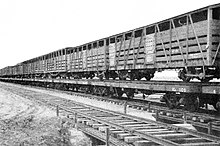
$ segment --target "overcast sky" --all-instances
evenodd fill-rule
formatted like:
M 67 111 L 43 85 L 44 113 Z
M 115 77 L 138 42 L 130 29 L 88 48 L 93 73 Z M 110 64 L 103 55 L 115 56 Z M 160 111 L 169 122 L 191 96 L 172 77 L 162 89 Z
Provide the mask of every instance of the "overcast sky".
M 17 64 L 21 62 L 65 47 L 76 46 L 102 38 L 156 22 L 206 6 L 218 3 L 220 0 L 0 0 L 0 68 Z

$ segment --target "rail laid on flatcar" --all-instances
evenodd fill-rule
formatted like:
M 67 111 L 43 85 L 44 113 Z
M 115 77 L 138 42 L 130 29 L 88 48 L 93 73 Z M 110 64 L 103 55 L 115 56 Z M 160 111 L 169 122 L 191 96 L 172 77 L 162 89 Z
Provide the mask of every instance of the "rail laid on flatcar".
M 2 77 L 9 77 L 32 78 L 38 77 L 43 78 L 55 78 L 59 77 L 66 78 L 92 78 L 96 76 L 107 79 L 112 78 L 118 78 L 123 79 L 130 78 L 131 80 L 145 78 L 149 81 L 154 75 L 155 71 L 159 71 L 169 69 L 179 69 L 179 78 L 185 81 L 188 81 L 193 78 L 197 78 L 202 81 L 206 82 L 213 78 L 220 78 L 220 55 L 219 51 L 220 45 L 220 4 L 216 4 L 187 13 L 162 21 L 122 33 L 98 40 L 75 47 L 70 47 L 55 51 L 48 54 L 25 61 L 14 66 L 3 68 L 0 72 Z
M 169 108 L 177 108 L 181 106 L 190 111 L 194 111 L 200 109 L 198 108 L 204 107 L 208 108 L 208 104 L 213 106 L 216 110 L 220 112 L 220 83 L 209 82 L 209 83 L 192 82 L 188 83 L 179 81 L 154 81 L 156 80 L 148 81 L 143 81 L 145 80 L 139 81 L 110 80 L 88 79 L 55 79 L 51 78 L 51 79 L 45 78 L 47 79 L 39 78 L 0 78 L 0 81 L 6 82 L 10 82 L 25 85 L 39 86 L 47 88 L 53 88 L 61 90 L 67 90 L 77 92 L 83 92 L 89 94 L 104 96 L 110 97 L 110 98 L 114 97 L 121 98 L 123 94 L 127 96 L 127 98 L 133 98 L 136 92 L 137 94 L 143 93 L 143 98 L 145 98 L 145 94 L 149 95 L 156 93 L 163 93 L 163 98 L 162 96 L 161 101 L 165 102 Z

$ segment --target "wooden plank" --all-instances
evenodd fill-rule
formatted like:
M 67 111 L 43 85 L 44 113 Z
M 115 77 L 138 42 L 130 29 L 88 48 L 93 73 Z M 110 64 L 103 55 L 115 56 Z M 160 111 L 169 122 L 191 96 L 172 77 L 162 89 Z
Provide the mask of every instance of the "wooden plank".
M 124 141 L 128 143 L 132 143 L 138 140 L 141 140 L 142 138 L 138 136 L 126 136 L 125 138 L 124 136 Z
M 195 60 L 189 60 L 188 62 L 188 66 L 202 66 L 203 64 L 203 60 L 202 59 L 199 59 Z M 173 68 L 177 68 L 184 67 L 182 60 L 180 61 L 174 61 L 170 63 Z M 167 66 L 165 62 L 156 62 L 156 66 L 159 68 L 167 68 Z
M 206 54 L 204 51 L 203 54 L 199 53 L 195 53 L 191 54 L 188 55 L 188 60 L 193 59 L 197 59 L 200 58 L 198 59 L 204 58 L 202 57 L 206 55 Z M 182 58 L 182 55 L 173 55 L 171 58 L 172 61 L 179 60 Z M 156 59 L 156 63 L 158 61 L 166 61 L 166 57 L 157 57 Z M 184 54 L 184 57 L 186 57 L 186 54 Z
M 188 53 L 191 54 L 200 52 L 199 47 L 197 46 L 191 46 L 193 47 L 189 47 Z M 180 50 L 178 49 L 172 49 L 171 52 L 171 56 L 175 56 L 176 54 L 179 55 L 180 54 Z M 157 56 L 155 57 L 160 56 L 164 55 L 164 52 L 162 51 L 158 51 L 154 54 Z M 206 51 L 206 45 L 204 45 L 200 47 L 203 49 L 201 50 Z M 187 53 L 187 48 L 183 48 L 183 53 Z M 169 51 L 170 50 L 166 50 L 167 54 Z M 203 53 L 205 53 L 204 51 Z
M 220 24 L 220 20 L 212 19 L 212 21 L 211 25 L 212 23 L 211 28 L 214 29 L 220 29 L 220 25 L 218 24 Z
M 160 134 L 156 135 L 158 134 L 154 135 L 155 136 L 161 138 L 169 139 L 178 138 L 186 138 L 191 136 L 183 133 L 176 133 L 174 134 Z
M 195 30 L 198 36 L 207 35 L 207 21 L 201 21 L 193 24 L 195 28 Z M 185 25 L 181 27 L 177 27 L 176 29 L 177 33 L 178 31 L 179 39 L 183 39 L 186 38 L 187 34 L 186 32 L 187 28 L 187 26 Z M 164 42 L 169 42 L 170 40 L 170 30 L 165 30 L 167 31 L 161 31 L 163 32 L 162 35 Z M 194 34 L 193 29 L 191 24 L 189 24 L 188 36 L 189 38 L 194 37 Z M 176 38 L 175 35 L 175 31 L 173 28 L 171 33 L 172 35 L 172 40 L 173 42 Z M 157 42 L 160 42 L 160 34 L 158 33 L 156 33 Z
M 145 58 L 146 55 L 142 53 L 140 54 L 139 55 L 137 59 L 144 58 Z M 132 54 L 128 56 L 128 59 L 131 60 L 133 59 L 133 54 Z M 124 58 L 122 57 L 118 57 L 119 59 L 119 61 L 124 61 Z
M 125 39 L 125 33 L 123 33 L 123 35 L 121 39 L 117 44 L 117 49 L 115 50 L 120 50 L 116 52 L 117 58 L 116 56 L 115 69 L 117 69 L 119 61 L 119 57 L 122 53 L 123 43 Z
M 121 140 L 125 139 L 124 138 L 124 137 L 129 136 L 135 136 L 129 133 L 119 133 L 118 135 L 117 133 L 117 138 Z
M 165 47 L 163 37 L 159 27 L 157 23 L 156 25 L 157 31 L 160 37 L 156 37 L 161 39 L 160 40 L 160 41 L 162 45 L 162 49 L 165 57 L 166 59 L 167 65 L 169 62 L 169 61 L 166 50 L 165 51 Z
M 193 45 L 198 45 L 196 39 L 195 38 L 193 39 L 189 39 L 188 42 L 189 47 Z M 201 44 L 205 44 L 206 43 L 207 45 L 207 37 L 205 36 L 206 37 L 198 38 L 199 39 L 199 43 Z M 183 47 L 187 46 L 187 44 L 186 40 L 180 40 L 180 45 Z M 178 42 L 173 42 L 171 43 L 172 47 L 173 48 L 179 47 L 178 46 Z M 162 50 L 163 49 L 162 44 L 157 44 L 156 49 L 157 50 Z M 170 44 L 166 43 L 165 46 L 165 48 L 170 48 Z M 215 39 L 216 41 L 219 39 Z
M 200 143 L 207 142 L 207 140 L 202 138 L 192 137 L 190 138 L 179 138 L 181 139 L 176 138 L 172 140 L 173 142 L 182 144 L 187 143 Z
M 173 134 L 178 133 L 176 131 L 164 130 L 162 131 L 158 131 L 146 132 L 149 134 L 155 134 L 159 135 L 162 134 L 160 135 L 165 134 Z
M 134 32 L 135 34 L 135 30 L 133 30 L 131 36 L 130 40 L 126 41 L 130 44 L 126 45 L 129 47 L 125 48 L 125 51 L 127 48 L 127 52 L 124 58 L 124 69 L 126 69 L 128 59 L 130 52 L 131 48 L 132 50 L 131 46 L 134 46 L 132 45 L 133 39 L 134 35 L 135 36 Z
M 201 142 L 203 143 L 193 143 L 181 144 L 181 146 L 219 146 L 219 143 L 209 142 L 203 142 L 205 143 Z
M 129 51 L 129 55 L 133 55 L 133 53 L 137 53 L 138 52 L 138 48 L 131 48 L 133 49 Z M 140 46 L 142 47 L 140 48 L 139 53 L 143 53 L 142 52 L 144 53 L 145 49 L 144 46 Z
M 113 67 L 114 65 L 115 67 L 115 57 L 116 55 L 115 44 L 109 44 L 109 65 Z
M 134 144 L 133 142 L 134 146 L 146 146 L 151 145 L 149 146 L 154 145 L 156 145 L 154 142 L 146 140 L 137 140 L 139 141 L 135 141 Z
M 163 38 L 164 42 L 169 42 L 170 40 L 170 34 L 164 34 L 164 32 L 162 36 L 161 36 L 158 34 L 156 34 L 156 39 L 157 37 L 156 41 L 157 39 L 157 43 L 161 43 L 161 37 Z M 204 29 L 200 31 L 196 31 L 196 32 L 198 36 L 202 36 L 207 35 L 207 31 L 205 29 L 204 27 Z M 180 32 L 179 33 L 179 38 L 180 40 L 185 39 L 186 39 L 186 33 Z M 195 37 L 194 33 L 191 31 L 189 31 L 188 37 L 191 38 Z M 175 33 L 176 32 L 172 32 L 172 41 L 175 41 L 176 40 Z

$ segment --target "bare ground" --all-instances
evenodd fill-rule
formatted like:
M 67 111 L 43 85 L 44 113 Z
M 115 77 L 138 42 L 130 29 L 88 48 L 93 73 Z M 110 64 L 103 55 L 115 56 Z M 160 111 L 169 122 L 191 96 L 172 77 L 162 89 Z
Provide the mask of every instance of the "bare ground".
M 17 95 L 7 90 L 7 88 L 14 88 L 10 84 L 0 83 L 0 145 L 3 146 L 87 146 L 91 145 L 90 139 L 80 132 L 73 128 L 73 124 L 67 119 L 59 117 L 56 117 L 55 111 L 43 105 L 39 105 L 39 104 Z M 14 90 L 18 90 L 16 87 Z

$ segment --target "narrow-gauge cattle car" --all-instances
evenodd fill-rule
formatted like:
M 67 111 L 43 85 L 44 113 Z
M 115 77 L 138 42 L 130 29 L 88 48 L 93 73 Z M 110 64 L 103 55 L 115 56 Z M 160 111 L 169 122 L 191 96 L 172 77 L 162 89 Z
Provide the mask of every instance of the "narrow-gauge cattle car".
M 131 80 L 145 78 L 149 81 L 154 75 L 155 71 L 160 71 L 168 69 L 179 69 L 179 78 L 185 81 L 189 81 L 193 78 L 197 78 L 203 81 L 208 81 L 213 78 L 220 78 L 220 55 L 219 51 L 220 45 L 220 4 L 216 4 L 187 13 L 159 22 L 142 27 L 105 38 L 98 40 L 79 46 L 66 48 L 23 62 L 23 73 L 33 76 L 40 76 L 44 77 L 48 76 L 57 77 L 57 76 L 79 78 L 85 77 L 88 78 L 93 78 L 95 75 L 101 78 L 105 77 L 106 79 L 110 78 L 114 79 L 118 77 L 122 79 L 130 78 Z M 10 67 L 8 72 L 11 73 Z
M 188 81 L 193 78 L 197 78 L 203 81 L 207 81 L 215 77 L 219 78 L 219 73 L 220 66 L 219 62 L 220 34 L 220 5 L 214 5 L 191 12 L 140 28 L 126 32 L 76 47 L 67 49 L 68 55 L 71 61 L 67 61 L 69 72 L 73 72 L 73 76 L 78 77 L 93 77 L 95 73 L 105 75 L 106 78 L 114 78 L 118 77 L 122 79 L 128 78 L 132 79 L 140 79 L 144 77 L 148 80 L 152 78 L 156 70 L 175 69 L 179 69 L 179 78 L 185 81 Z
M 66 72 L 67 68 L 67 61 L 66 50 L 64 49 L 60 50 L 59 50 L 48 54 L 43 56 L 42 57 L 40 60 L 41 64 L 40 62 L 41 73 L 42 72 L 46 75 L 47 75 L 52 78 L 57 77 L 58 74 L 64 72 Z
M 147 80 L 153 77 L 154 70 L 175 69 L 180 69 L 179 77 L 185 81 L 188 81 L 192 78 L 197 78 L 203 81 L 207 81 L 215 77 L 219 78 L 219 62 L 220 32 L 220 9 L 219 5 L 215 5 L 198 10 L 175 17 L 150 25 L 111 37 L 110 38 L 110 42 L 108 46 L 109 50 L 109 54 L 110 70 L 117 70 L 123 77 L 130 76 L 130 78 L 141 78 L 145 76 Z
M 68 76 L 72 76 L 76 78 L 80 78 L 84 77 L 89 78 L 93 78 L 95 75 L 100 76 L 104 76 L 100 73 L 106 70 L 106 59 L 107 61 L 106 54 L 106 45 L 104 44 L 104 40 L 102 40 L 95 42 L 91 43 L 78 47 L 70 48 L 66 48 L 67 55 L 67 72 L 69 72 Z
M 7 75 L 7 68 L 9 67 L 4 67 L 6 68 L 2 68 L 1 71 L 1 76 L 3 77 Z
M 22 63 L 23 67 L 23 77 L 24 77 L 28 75 L 28 64 L 25 62 Z
M 16 66 L 16 70 L 17 74 L 16 74 L 18 77 L 22 77 L 21 76 L 23 73 L 23 64 L 19 63 L 21 64 L 17 64 Z
M 43 72 L 44 74 L 44 61 L 42 56 L 41 56 L 37 58 L 36 59 L 35 67 L 36 69 L 36 74 L 41 75 Z
M 7 75 L 12 75 L 13 77 L 13 66 L 9 66 L 7 70 Z
M 16 66 L 11 66 L 11 73 L 14 77 L 17 73 L 16 72 Z

